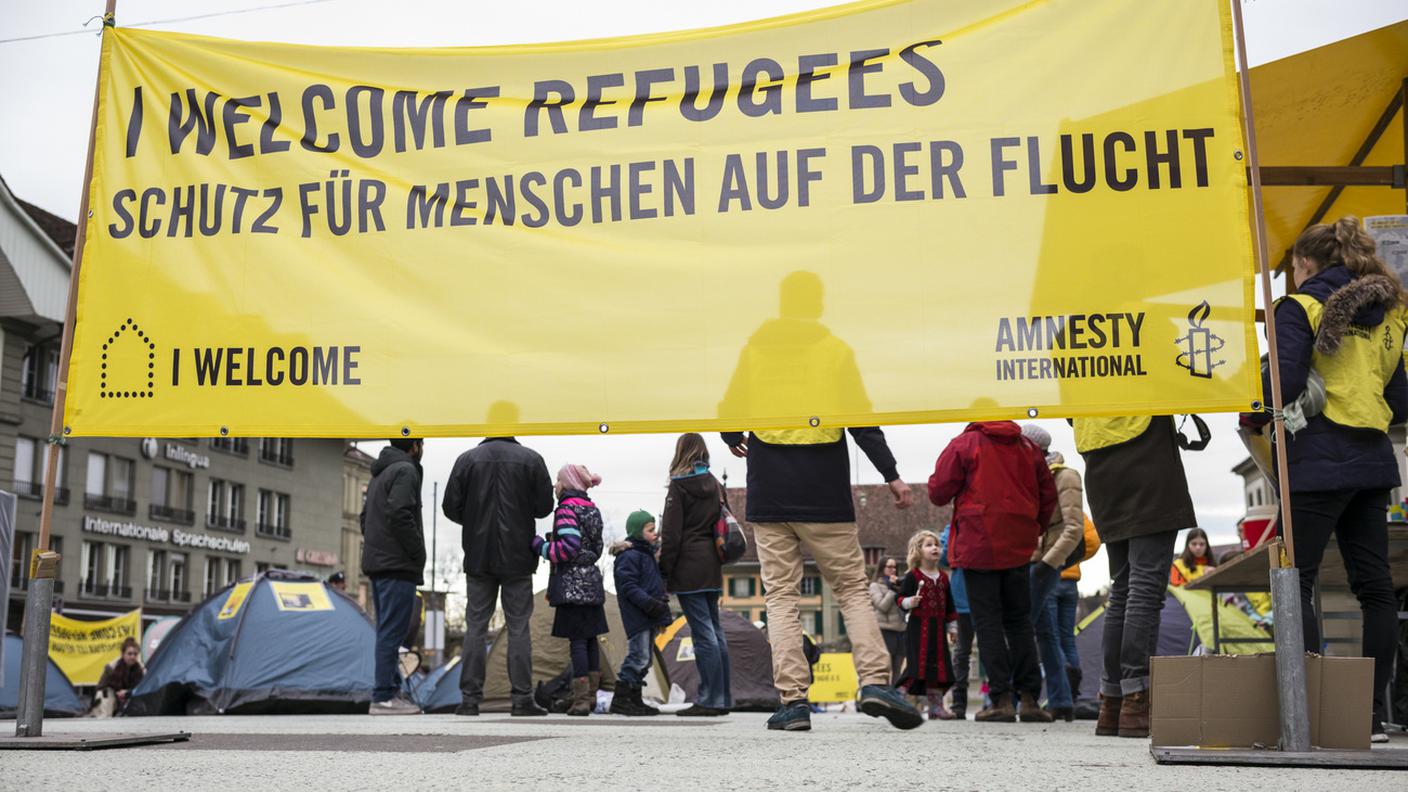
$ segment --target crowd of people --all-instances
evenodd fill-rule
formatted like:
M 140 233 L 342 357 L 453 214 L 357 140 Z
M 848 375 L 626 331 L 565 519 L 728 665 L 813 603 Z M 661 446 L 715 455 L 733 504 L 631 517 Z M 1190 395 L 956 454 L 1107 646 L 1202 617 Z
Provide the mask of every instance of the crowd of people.
M 1150 722 L 1150 666 L 1167 586 L 1187 584 L 1214 566 L 1206 534 L 1195 529 L 1170 570 L 1177 535 L 1197 523 L 1180 452 L 1187 444 L 1170 416 L 1082 417 L 1069 421 L 1085 477 L 1068 466 L 1045 428 L 1000 420 L 970 423 L 940 454 L 926 491 L 932 503 L 954 509 L 944 532 L 922 531 L 911 539 L 903 571 L 897 559 L 885 559 L 868 579 L 852 501 L 848 435 L 885 479 L 900 510 L 913 500 L 879 427 L 801 429 L 722 433 L 731 454 L 747 460 L 747 508 L 764 586 L 775 685 L 781 704 L 766 726 L 785 731 L 810 730 L 809 671 L 798 607 L 805 551 L 833 591 L 851 640 L 860 711 L 908 730 L 930 718 L 966 718 L 972 646 L 976 639 L 989 690 L 975 721 L 1068 721 L 1083 681 L 1073 639 L 1078 565 L 1104 543 L 1111 580 L 1104 621 L 1097 735 L 1147 738 Z M 1397 626 L 1386 548 L 1387 493 L 1400 482 L 1387 427 L 1408 420 L 1408 383 L 1404 371 L 1405 293 L 1355 218 L 1309 228 L 1294 246 L 1295 291 L 1275 311 L 1282 394 L 1305 417 L 1288 449 L 1293 527 L 1301 573 L 1307 650 L 1321 649 L 1311 598 L 1325 545 L 1335 534 L 1364 613 L 1364 652 L 1375 659 L 1373 734 L 1380 739 Z M 543 716 L 531 692 L 532 575 L 542 561 L 551 566 L 547 600 L 554 609 L 553 635 L 571 642 L 572 716 L 589 714 L 602 678 L 597 637 L 605 632 L 602 517 L 588 493 L 602 478 L 580 464 L 564 464 L 553 479 L 540 455 L 510 437 L 494 437 L 459 456 L 439 506 L 462 530 L 468 600 L 459 715 L 476 716 L 482 699 L 487 625 L 502 601 L 514 716 Z M 614 578 L 631 652 L 619 668 L 612 713 L 657 715 L 640 697 L 654 631 L 669 622 L 672 595 L 690 625 L 700 677 L 699 696 L 684 716 L 718 717 L 732 707 L 728 645 L 718 617 L 723 584 L 719 532 L 728 504 L 702 436 L 689 432 L 677 441 L 658 533 L 649 511 L 630 515 L 626 542 L 615 548 Z M 396 655 L 426 559 L 420 519 L 421 440 L 398 438 L 380 453 L 363 516 L 363 570 L 372 581 L 379 625 L 373 712 L 414 711 L 414 705 L 397 698 Z M 539 537 L 534 521 L 552 514 L 551 531 Z M 1263 425 L 1268 413 L 1242 416 L 1248 426 Z

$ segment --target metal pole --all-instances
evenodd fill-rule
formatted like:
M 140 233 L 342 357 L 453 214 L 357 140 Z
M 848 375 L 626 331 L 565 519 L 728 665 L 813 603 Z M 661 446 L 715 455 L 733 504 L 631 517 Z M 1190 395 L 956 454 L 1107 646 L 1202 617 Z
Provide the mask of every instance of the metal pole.
M 1282 412 L 1284 403 L 1281 389 L 1271 277 L 1267 264 L 1268 258 L 1258 152 L 1241 6 L 1242 0 L 1232 0 L 1234 35 L 1241 68 L 1239 73 L 1252 193 L 1253 222 L 1269 347 L 1270 377 L 1283 544 L 1270 572 L 1275 625 L 1276 661 L 1280 707 L 1281 747 L 1283 751 L 1302 752 L 1310 749 L 1307 693 L 1305 682 L 1305 658 L 1299 589 L 1299 572 L 1295 569 L 1293 532 L 1286 449 L 1286 434 Z
M 61 352 L 50 427 L 49 446 L 45 468 L 38 545 L 31 560 L 31 581 L 26 600 L 21 685 L 16 724 L 16 737 L 42 737 L 43 710 L 54 580 L 57 574 L 60 555 L 49 551 L 49 545 L 57 479 L 58 456 L 65 432 L 63 424 L 69 363 L 71 357 L 79 276 L 86 236 L 101 82 L 108 46 L 105 36 L 99 66 L 99 77 L 96 81 L 83 183 L 61 346 Z M 107 0 L 103 24 L 110 27 L 115 21 L 115 0 Z
M 437 531 L 438 527 L 438 482 L 433 482 L 432 522 L 431 581 L 431 594 L 435 593 L 437 543 L 438 535 Z

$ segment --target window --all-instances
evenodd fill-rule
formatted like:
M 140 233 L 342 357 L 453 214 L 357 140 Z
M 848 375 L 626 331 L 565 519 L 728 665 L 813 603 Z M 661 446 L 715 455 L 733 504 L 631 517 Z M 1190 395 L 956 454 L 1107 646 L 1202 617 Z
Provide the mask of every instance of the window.
M 125 545 L 86 541 L 82 543 L 81 558 L 82 579 L 80 583 L 80 594 L 91 597 L 107 597 L 126 599 L 131 597 L 131 590 L 128 583 L 127 571 L 129 547 Z
M 106 594 L 106 582 L 102 580 L 103 568 L 104 544 L 96 542 L 84 541 L 81 549 L 82 553 L 81 564 L 83 575 L 80 585 L 80 592 L 86 595 L 97 595 Z
M 224 559 L 216 557 L 207 557 L 204 564 L 202 590 L 203 597 L 208 597 L 214 594 L 220 587 L 220 577 L 224 564 Z
M 754 596 L 756 589 L 756 582 L 753 578 L 731 577 L 728 580 L 729 596 L 735 598 L 748 598 Z
M 289 520 L 289 512 L 290 504 L 288 495 L 261 489 L 258 496 L 258 514 L 256 532 L 262 535 L 286 539 L 290 537 Z
M 820 576 L 805 576 L 802 580 L 800 590 L 801 596 L 820 596 L 822 592 L 822 582 Z
M 759 621 L 766 625 L 768 620 L 767 611 L 766 609 L 761 609 L 763 610 L 758 611 L 757 621 Z
M 85 479 L 85 508 L 124 514 L 135 514 L 136 504 L 132 497 L 133 484 L 132 480 L 135 467 L 134 461 L 89 451 Z
M 188 577 L 187 573 L 188 557 L 185 553 L 171 553 L 169 561 L 168 578 L 170 590 L 170 599 L 174 602 L 189 602 L 190 594 L 188 590 Z
M 128 546 L 111 544 L 107 546 L 107 567 L 110 597 L 127 599 L 131 597 L 131 590 L 128 583 L 127 571 L 128 557 Z
M 15 591 L 24 591 L 28 589 L 29 571 L 29 561 L 35 546 L 36 536 L 29 532 L 15 532 L 13 540 L 12 566 L 10 580 Z
M 247 455 L 249 448 L 247 439 L 243 438 L 213 438 L 210 442 L 210 446 L 215 449 L 238 455 Z
M 864 559 L 865 565 L 870 568 L 877 567 L 885 556 L 885 552 L 886 548 L 882 546 L 873 546 L 863 548 Z
M 193 475 L 185 471 L 180 471 L 154 466 L 152 476 L 152 488 L 150 510 L 151 518 L 193 525 L 194 515 L 192 504 Z
M 45 404 L 52 404 L 54 396 L 54 385 L 57 379 L 58 361 L 58 348 L 51 344 L 30 345 L 23 356 L 21 374 L 21 395 L 24 399 Z
M 209 483 L 207 503 L 207 526 L 243 532 L 246 528 L 243 516 L 243 485 L 218 479 L 211 479 Z
M 808 613 L 809 618 L 804 620 L 804 624 L 809 620 L 811 624 L 810 634 L 815 638 L 823 636 L 824 622 L 823 613 L 820 611 L 812 611 Z
M 163 550 L 148 550 L 148 576 L 146 586 L 146 598 L 163 600 L 168 598 L 169 592 L 163 590 L 163 581 L 167 564 L 167 553 Z
M 51 447 L 35 438 L 20 436 L 16 440 L 16 450 L 14 468 L 14 490 L 19 497 L 38 498 L 43 497 L 43 483 Z M 69 502 L 65 466 L 66 457 L 64 448 L 59 446 L 56 476 L 57 487 L 55 494 L 55 503 L 62 504 Z
M 286 466 L 292 466 L 293 462 L 292 451 L 292 440 L 287 438 L 261 438 L 259 449 L 259 460 L 264 462 Z
M 241 577 L 241 562 L 237 559 L 227 559 L 225 562 L 225 573 L 224 582 L 226 585 L 239 581 Z

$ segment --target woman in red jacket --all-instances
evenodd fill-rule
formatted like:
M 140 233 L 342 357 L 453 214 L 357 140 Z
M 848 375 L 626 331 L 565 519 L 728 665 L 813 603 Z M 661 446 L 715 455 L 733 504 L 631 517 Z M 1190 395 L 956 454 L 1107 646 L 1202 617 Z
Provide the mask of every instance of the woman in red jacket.
M 1017 716 L 1014 694 L 1020 697 L 1020 719 L 1025 722 L 1052 722 L 1052 716 L 1037 704 L 1042 682 L 1034 637 L 1028 564 L 1058 502 L 1055 484 L 1043 454 L 1012 421 L 974 422 L 941 453 L 928 485 L 929 498 L 936 506 L 954 502 L 949 550 L 952 567 L 963 570 L 970 608 L 980 654 L 989 674 L 992 705 L 976 714 L 975 720 L 1012 722 Z

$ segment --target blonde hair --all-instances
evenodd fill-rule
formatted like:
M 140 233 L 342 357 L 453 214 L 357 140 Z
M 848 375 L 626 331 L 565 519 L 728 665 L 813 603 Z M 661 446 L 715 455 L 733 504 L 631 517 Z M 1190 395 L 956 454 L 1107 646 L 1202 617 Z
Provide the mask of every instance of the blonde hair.
M 1322 224 L 1312 225 L 1300 234 L 1292 249 L 1293 256 L 1314 261 L 1322 269 L 1342 264 L 1356 276 L 1381 275 L 1390 278 L 1397 284 L 1399 279 L 1378 254 L 1375 240 L 1364 230 L 1358 217 L 1345 215 L 1332 225 Z M 1405 295 L 1401 285 L 1397 292 L 1395 305 L 1405 303 Z
M 678 438 L 674 455 L 670 465 L 670 477 L 684 476 L 692 473 L 696 462 L 702 462 L 707 466 L 709 462 L 709 454 L 707 446 L 701 434 L 691 432 L 683 434 Z
M 925 529 L 917 532 L 909 539 L 906 560 L 910 569 L 919 569 L 921 559 L 921 549 L 925 538 L 932 538 L 937 546 L 942 546 L 938 534 L 933 531 Z

